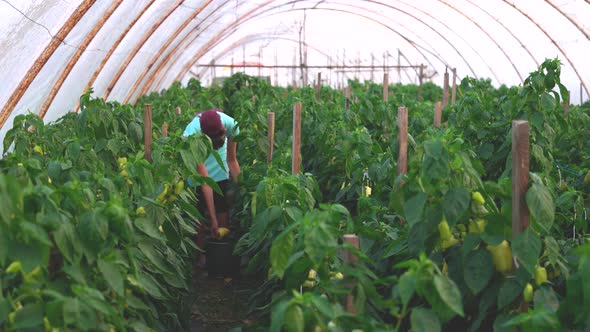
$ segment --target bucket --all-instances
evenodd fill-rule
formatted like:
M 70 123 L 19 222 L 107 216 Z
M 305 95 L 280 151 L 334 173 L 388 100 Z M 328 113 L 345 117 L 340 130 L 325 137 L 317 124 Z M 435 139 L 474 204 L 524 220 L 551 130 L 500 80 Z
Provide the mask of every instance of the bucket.
M 233 278 L 238 276 L 240 267 L 240 257 L 233 254 L 234 244 L 229 241 L 209 240 L 207 244 L 206 253 L 206 262 L 208 274 L 209 277 L 222 277 L 220 278 L 231 277 Z

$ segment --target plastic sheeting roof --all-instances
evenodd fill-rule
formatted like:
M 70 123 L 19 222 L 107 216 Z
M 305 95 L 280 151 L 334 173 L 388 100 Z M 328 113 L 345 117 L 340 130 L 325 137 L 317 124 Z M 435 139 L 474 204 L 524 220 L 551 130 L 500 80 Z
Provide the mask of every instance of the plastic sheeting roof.
M 590 0 L 333 0 L 294 1 L 280 0 L 185 0 L 70 0 L 0 0 L 0 75 L 4 79 L 0 86 L 0 140 L 12 125 L 15 116 L 29 111 L 40 114 L 47 121 L 55 120 L 67 112 L 77 110 L 79 96 L 92 86 L 95 96 L 133 103 L 140 95 L 165 88 L 178 79 L 183 82 L 196 75 L 204 81 L 224 72 L 229 68 L 207 67 L 202 64 L 223 64 L 258 61 L 266 65 L 290 65 L 301 62 L 300 44 L 305 46 L 307 65 L 359 64 L 380 66 L 425 64 L 434 81 L 442 84 L 442 72 L 455 67 L 459 77 L 468 76 L 491 79 L 494 84 L 517 85 L 546 58 L 558 58 L 563 62 L 562 81 L 572 92 L 572 103 L 587 99 L 590 85 L 590 19 Z M 414 67 L 397 70 L 397 81 L 414 81 Z M 330 84 L 352 73 L 330 73 Z M 291 68 L 285 70 L 280 76 L 290 82 Z M 320 69 L 306 72 L 311 81 Z M 358 72 L 359 77 L 368 78 L 368 72 Z

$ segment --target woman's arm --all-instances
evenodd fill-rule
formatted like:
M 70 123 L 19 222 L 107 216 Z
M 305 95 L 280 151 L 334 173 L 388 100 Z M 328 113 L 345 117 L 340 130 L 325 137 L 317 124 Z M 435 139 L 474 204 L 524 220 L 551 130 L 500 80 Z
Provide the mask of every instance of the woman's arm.
M 231 139 L 228 138 L 227 143 L 227 161 L 229 169 L 230 174 L 234 182 L 237 183 L 238 181 L 238 177 L 240 173 L 241 172 L 239 163 L 237 159 L 236 153 L 237 147 L 237 143 Z
M 215 209 L 213 191 L 211 187 L 204 183 L 201 186 L 202 193 L 205 200 L 206 205 L 210 218 L 211 226 L 210 224 L 211 235 L 216 238 L 218 234 L 218 223 Z M 204 163 L 197 164 L 197 171 L 201 176 L 208 177 L 208 173 Z

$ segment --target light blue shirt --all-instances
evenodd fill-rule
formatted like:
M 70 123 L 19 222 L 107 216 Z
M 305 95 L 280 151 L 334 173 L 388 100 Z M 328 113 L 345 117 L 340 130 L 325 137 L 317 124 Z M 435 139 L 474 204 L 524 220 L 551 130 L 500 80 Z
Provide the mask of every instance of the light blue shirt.
M 227 162 L 227 144 L 228 138 L 232 138 L 234 136 L 239 134 L 239 128 L 236 121 L 233 118 L 222 112 L 217 112 L 220 116 L 222 124 L 226 131 L 226 138 L 223 146 L 216 151 L 220 156 L 223 163 L 223 169 L 219 164 L 213 154 L 209 155 L 205 162 L 205 166 L 209 176 L 211 178 L 216 182 L 229 179 L 229 170 Z M 187 137 L 194 134 L 198 134 L 201 132 L 200 121 L 200 115 L 197 115 L 186 128 L 183 134 L 183 136 Z

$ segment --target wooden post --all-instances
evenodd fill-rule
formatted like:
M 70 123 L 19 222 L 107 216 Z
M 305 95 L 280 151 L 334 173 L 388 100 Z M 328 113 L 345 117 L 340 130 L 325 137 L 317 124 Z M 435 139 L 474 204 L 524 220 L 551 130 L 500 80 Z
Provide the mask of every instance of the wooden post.
M 399 145 L 398 168 L 398 176 L 407 173 L 407 147 L 408 125 L 408 112 L 406 107 L 398 107 L 398 117 L 399 139 Z M 404 184 L 402 183 L 400 186 Z
M 300 172 L 301 162 L 300 148 L 301 142 L 301 114 L 302 106 L 301 102 L 294 103 L 293 114 L 293 131 L 292 154 L 292 174 L 297 174 Z
M 350 107 L 351 91 L 351 90 L 350 86 L 346 86 L 344 90 L 345 96 L 345 108 L 347 111 Z
M 388 100 L 388 86 L 389 82 L 388 77 L 388 73 L 384 73 L 383 80 L 383 101 L 387 102 Z
M 162 135 L 163 137 L 167 137 L 168 135 L 168 123 L 164 122 L 166 123 L 163 123 L 162 128 Z
M 351 234 L 345 234 L 343 237 L 344 242 L 349 244 L 354 247 L 358 249 L 360 246 L 360 241 L 357 235 Z M 356 309 L 354 306 L 354 297 L 351 293 L 346 296 L 346 300 L 345 309 L 347 313 L 356 314 Z M 349 264 L 354 263 L 358 261 L 358 257 L 349 250 L 344 251 L 344 263 Z M 351 290 L 354 286 L 354 284 L 350 284 L 349 286 Z
M 178 105 L 175 110 L 175 113 L 178 117 L 181 113 L 181 109 Z
M 424 69 L 424 65 L 422 64 L 421 63 L 419 70 L 419 82 L 418 97 L 418 101 L 421 102 L 423 98 L 423 82 L 424 72 L 423 74 Z
M 449 73 L 446 71 L 445 70 L 444 77 L 443 88 L 443 92 L 442 107 L 446 107 L 448 105 L 449 95 Z
M 319 102 L 321 99 L 321 72 L 318 72 L 317 81 L 316 89 L 317 93 L 317 101 Z
M 434 113 L 434 119 L 433 124 L 435 128 L 440 128 L 442 115 L 442 104 L 439 100 L 436 104 L 435 110 Z
M 453 68 L 452 72 L 453 74 L 452 90 L 451 99 L 451 103 L 453 106 L 456 102 L 456 87 L 457 87 L 456 83 L 457 77 L 456 68 Z
M 269 146 L 267 156 L 267 162 L 270 167 L 272 164 L 272 159 L 274 144 L 274 140 L 275 118 L 275 113 L 273 112 L 269 112 L 268 115 L 268 140 Z
M 569 90 L 568 91 L 568 99 L 567 97 L 564 101 L 564 117 L 568 118 L 567 117 L 569 113 L 570 105 L 570 97 L 569 97 L 571 94 Z
M 150 164 L 152 160 L 151 156 L 152 148 L 151 150 L 152 136 L 152 104 L 145 104 L 144 107 L 144 144 L 145 158 Z
M 583 100 L 583 84 L 584 83 L 580 82 L 580 105 L 582 105 L 584 101 Z
M 527 207 L 525 198 L 529 185 L 529 135 L 530 127 L 527 121 L 517 120 L 512 122 L 512 234 L 513 238 L 528 228 L 529 224 L 529 212 Z

